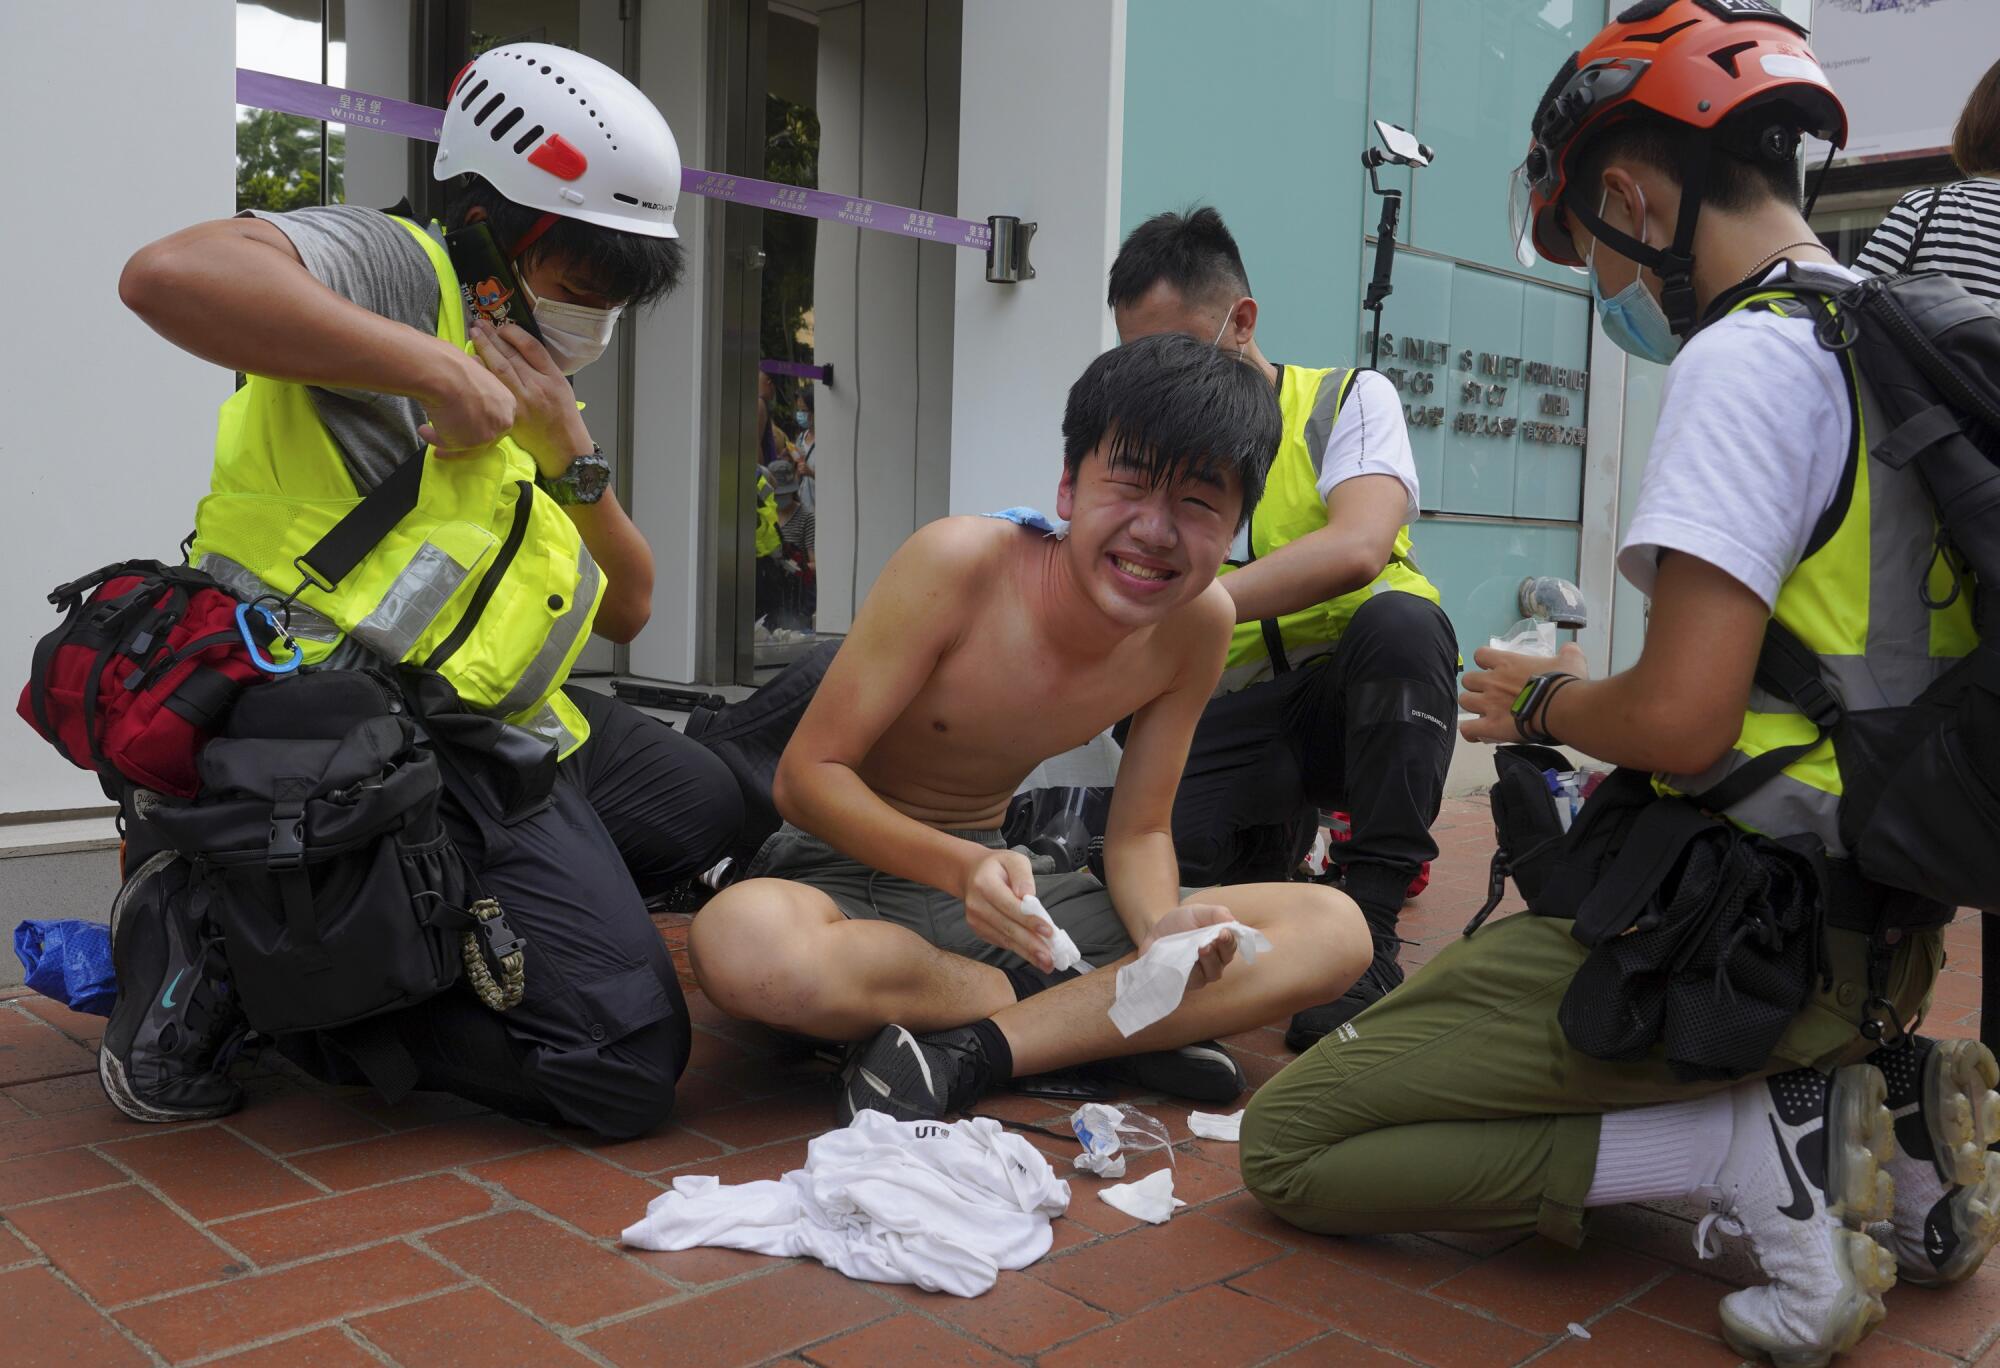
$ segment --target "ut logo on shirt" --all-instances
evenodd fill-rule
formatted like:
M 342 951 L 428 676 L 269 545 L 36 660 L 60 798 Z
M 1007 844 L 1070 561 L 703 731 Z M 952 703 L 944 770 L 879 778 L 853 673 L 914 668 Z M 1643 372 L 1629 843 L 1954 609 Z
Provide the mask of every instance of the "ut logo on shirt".
M 950 1137 L 950 1126 L 936 1123 L 919 1123 L 912 1133 L 918 1139 L 946 1138 Z

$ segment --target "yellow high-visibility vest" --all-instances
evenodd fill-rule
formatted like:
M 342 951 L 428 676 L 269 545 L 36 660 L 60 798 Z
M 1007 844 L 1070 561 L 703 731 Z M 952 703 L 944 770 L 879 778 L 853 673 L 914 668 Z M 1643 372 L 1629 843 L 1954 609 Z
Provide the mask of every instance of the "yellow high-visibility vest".
M 1962 583 L 1951 606 L 1933 611 L 1919 597 L 1941 604 L 1951 595 L 1954 572 L 1936 552 L 1937 511 L 1912 464 L 1900 470 L 1874 457 L 1869 433 L 1884 431 L 1874 418 L 1876 400 L 1848 351 L 1843 353 L 1854 437 L 1841 487 L 1847 503 L 1824 517 L 1806 554 L 1781 585 L 1772 616 L 1816 655 L 1823 681 L 1849 712 L 1905 705 L 1977 645 L 1970 582 Z M 1835 857 L 1847 854 L 1837 825 L 1842 782 L 1831 739 L 1827 738 L 1722 814 L 1738 826 L 1773 837 L 1813 833 Z M 1819 730 L 1794 704 L 1754 687 L 1743 725 L 1731 751 L 1707 772 L 1696 775 L 1655 775 L 1654 786 L 1661 793 L 1701 794 L 1756 757 L 1780 747 L 1810 743 Z M 1794 291 L 1772 290 L 1749 295 L 1732 309 L 1755 308 L 1799 316 L 1809 308 Z
M 777 554 L 781 543 L 776 496 L 764 475 L 760 473 L 757 478 L 758 503 L 758 520 L 754 536 L 754 553 L 759 558 Z
M 1329 524 L 1328 509 L 1317 487 L 1332 430 L 1357 373 L 1349 368 L 1316 369 L 1285 365 L 1278 394 L 1284 432 L 1262 495 L 1251 516 L 1248 532 L 1252 561 Z M 1376 579 L 1359 589 L 1271 620 L 1240 623 L 1235 629 L 1219 691 L 1231 691 L 1273 676 L 1277 669 L 1271 655 L 1271 637 L 1279 638 L 1286 661 L 1293 666 L 1336 645 L 1357 609 L 1376 593 L 1405 591 L 1439 604 L 1439 592 L 1416 568 L 1408 526 L 1397 532 L 1390 559 Z
M 427 665 L 447 677 L 466 704 L 544 734 L 566 755 L 588 736 L 587 723 L 559 689 L 586 642 L 605 584 L 573 521 L 535 483 L 538 468 L 526 449 L 504 436 L 477 454 L 439 459 L 428 449 L 409 458 L 426 461 L 418 504 L 332 593 L 307 586 L 290 609 L 291 628 L 309 665 L 324 660 L 348 638 L 384 660 Z M 295 562 L 361 500 L 339 447 L 318 417 L 306 385 L 254 375 L 220 409 L 210 493 L 198 505 L 193 562 L 244 597 L 289 594 L 302 579 Z M 444 247 L 415 223 L 398 219 L 422 246 L 439 279 L 437 336 L 470 353 L 459 284 Z

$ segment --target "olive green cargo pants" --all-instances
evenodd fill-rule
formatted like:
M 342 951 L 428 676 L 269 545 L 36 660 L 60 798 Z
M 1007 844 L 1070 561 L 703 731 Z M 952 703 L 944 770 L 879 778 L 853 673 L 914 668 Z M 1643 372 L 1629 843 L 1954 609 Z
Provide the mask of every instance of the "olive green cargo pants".
M 1677 1081 L 1660 1055 L 1629 1064 L 1596 1060 L 1571 1048 L 1557 1022 L 1558 1005 L 1588 951 L 1570 936 L 1571 922 L 1520 913 L 1449 946 L 1400 988 L 1294 1061 L 1253 1097 L 1241 1129 L 1241 1166 L 1247 1187 L 1272 1212 L 1300 1228 L 1329 1234 L 1534 1228 L 1571 1246 L 1582 1243 L 1584 1199 L 1593 1179 L 1602 1113 L 1698 1097 L 1731 1084 Z M 1866 937 L 1829 930 L 1827 944 L 1833 980 L 1790 1025 L 1762 1072 L 1775 1073 L 1806 1064 L 1829 1069 L 1864 1058 L 1875 1046 L 1858 1031 L 1866 991 Z M 1922 1009 L 1943 959 L 1942 932 L 1935 930 L 1906 935 L 1889 969 L 1888 995 L 1906 1022 Z

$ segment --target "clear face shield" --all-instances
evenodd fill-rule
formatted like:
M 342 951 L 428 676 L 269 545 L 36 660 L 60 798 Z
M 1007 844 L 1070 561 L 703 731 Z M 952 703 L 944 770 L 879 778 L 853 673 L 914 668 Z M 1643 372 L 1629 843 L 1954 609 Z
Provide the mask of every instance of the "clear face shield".
M 1523 269 L 1531 269 L 1544 259 L 1535 241 L 1534 197 L 1537 183 L 1529 169 L 1530 163 L 1539 159 L 1532 156 L 1515 169 L 1510 180 L 1508 207 L 1508 230 L 1515 257 Z M 1578 274 L 1587 274 L 1587 264 L 1552 262 Z
M 1542 255 L 1534 240 L 1534 202 L 1538 192 L 1545 200 L 1553 195 L 1562 180 L 1558 160 L 1565 154 L 1577 132 L 1606 106 L 1624 98 L 1649 69 L 1650 61 L 1621 58 L 1598 62 L 1578 71 L 1536 116 L 1530 152 L 1510 178 L 1508 230 L 1517 261 L 1524 267 L 1532 267 Z M 1576 272 L 1586 271 L 1585 266 L 1562 262 Z
M 1508 202 L 1508 223 L 1509 241 L 1513 244 L 1515 259 L 1525 269 L 1532 269 L 1540 258 L 1533 240 L 1532 201 L 1533 186 L 1525 161 L 1514 169 L 1510 179 Z

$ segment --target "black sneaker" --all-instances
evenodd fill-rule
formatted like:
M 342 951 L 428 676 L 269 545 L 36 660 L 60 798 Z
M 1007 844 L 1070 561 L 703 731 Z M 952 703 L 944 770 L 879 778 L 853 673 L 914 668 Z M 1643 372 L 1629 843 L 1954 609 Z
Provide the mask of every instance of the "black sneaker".
M 1285 1036 L 1286 1048 L 1302 1053 L 1375 1003 L 1404 981 L 1404 974 L 1398 960 L 1399 940 L 1392 934 L 1386 937 L 1378 933 L 1374 937 L 1374 958 L 1367 970 L 1341 997 L 1329 1003 L 1306 1009 L 1294 1015 Z
M 1110 1061 L 1105 1068 L 1110 1077 L 1148 1092 L 1164 1093 L 1184 1100 L 1215 1104 L 1231 1101 L 1243 1092 L 1248 1084 L 1233 1058 L 1219 1042 L 1203 1041 L 1176 1049 L 1149 1052 Z
M 850 1123 L 859 1110 L 879 1110 L 900 1121 L 935 1120 L 966 1109 L 985 1092 L 992 1078 L 992 1065 L 972 1028 L 964 1027 L 918 1036 L 894 1024 L 885 1027 L 870 1041 L 856 1048 L 841 1073 L 842 1086 L 836 1110 L 842 1125 Z
M 226 1077 L 227 1065 L 249 1033 L 241 1008 L 228 983 L 219 940 L 191 911 L 186 862 L 172 852 L 160 852 L 145 862 L 125 883 L 113 905 L 109 924 L 119 991 L 99 1053 L 99 1077 L 107 1097 L 123 1114 L 142 1122 L 168 1122 L 216 1117 L 235 1111 L 242 1101 L 241 1090 Z

